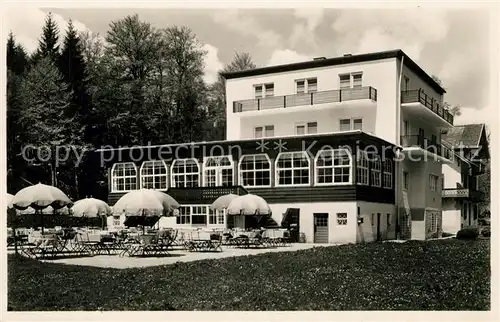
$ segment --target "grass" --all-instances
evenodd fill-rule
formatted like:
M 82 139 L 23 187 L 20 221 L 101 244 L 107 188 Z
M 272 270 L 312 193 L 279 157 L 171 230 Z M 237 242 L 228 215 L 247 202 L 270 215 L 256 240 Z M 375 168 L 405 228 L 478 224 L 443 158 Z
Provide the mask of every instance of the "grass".
M 294 252 L 272 253 L 257 255 L 124 270 L 45 263 L 9 255 L 8 272 L 8 309 L 18 311 L 31 310 L 490 310 L 490 246 L 488 240 L 466 241 L 449 239 L 429 242 L 377 243 L 318 248 Z

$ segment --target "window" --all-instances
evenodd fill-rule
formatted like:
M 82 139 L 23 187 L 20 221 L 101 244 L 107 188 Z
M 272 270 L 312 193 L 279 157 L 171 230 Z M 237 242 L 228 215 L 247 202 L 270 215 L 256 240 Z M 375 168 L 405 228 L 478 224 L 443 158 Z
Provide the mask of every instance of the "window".
M 352 75 L 353 84 L 353 88 L 361 88 L 362 86 L 362 75 L 361 73 L 357 73 Z
M 392 189 L 392 164 L 390 159 L 386 159 L 384 160 L 383 177 L 383 187 L 388 189 Z
M 438 183 L 439 177 L 435 175 L 431 174 L 429 176 L 429 187 L 431 191 L 437 191 L 438 185 Z
M 358 149 L 357 168 L 356 176 L 357 178 L 357 184 L 362 185 L 368 185 L 369 183 L 369 163 L 367 155 L 368 154 L 364 151 L 359 151 Z
M 371 225 L 374 226 L 374 213 L 372 213 L 371 216 Z
M 129 162 L 127 163 L 118 163 L 113 165 L 111 173 L 112 185 L 112 192 L 121 192 L 135 190 L 137 189 L 137 169 L 134 163 Z
M 216 157 L 209 157 L 205 158 L 203 170 L 204 174 L 203 178 L 205 187 L 216 186 L 233 186 L 233 171 L 234 165 L 231 157 L 225 156 L 218 156 Z
M 409 172 L 403 171 L 403 189 L 407 191 L 408 191 L 409 185 Z
M 276 186 L 297 185 L 309 185 L 310 169 L 310 158 L 306 152 L 302 151 L 303 152 L 283 152 L 279 154 L 276 160 Z
M 198 187 L 200 183 L 200 171 L 198 163 L 196 159 L 177 159 L 173 161 L 171 169 L 171 179 L 173 187 Z
M 113 226 L 119 226 L 121 225 L 120 216 L 113 216 Z
M 194 225 L 199 225 L 206 226 L 207 224 L 207 216 L 208 210 L 209 210 L 207 206 L 192 206 L 191 213 L 191 224 Z
M 299 123 L 295 125 L 295 131 L 296 135 L 312 134 L 316 134 L 317 132 L 317 122 L 309 122 L 307 123 Z
M 262 98 L 263 96 L 263 85 L 256 85 L 254 86 L 255 92 L 255 98 Z
M 167 168 L 164 161 L 158 160 L 156 161 L 147 161 L 143 162 L 140 170 L 141 188 L 150 189 L 166 190 L 168 188 L 167 179 Z
M 381 163 L 380 158 L 378 155 L 374 155 L 372 158 L 371 180 L 371 185 L 375 187 L 381 187 Z
M 339 74 L 340 85 L 340 89 L 350 88 L 350 74 L 341 74 L 340 76 Z
M 225 210 L 216 210 L 214 211 L 209 208 L 209 224 L 212 225 L 224 225 L 225 223 L 225 219 L 224 221 L 225 215 Z
M 307 79 L 300 79 L 295 81 L 296 83 L 296 92 L 297 94 L 308 93 L 316 92 L 317 90 L 317 78 L 311 78 Z
M 268 83 L 270 84 L 264 84 L 265 92 L 265 97 L 275 96 L 274 95 L 274 84 L 272 83 Z
M 386 218 L 387 221 L 386 224 L 388 228 L 391 224 L 391 220 L 390 215 L 391 217 L 390 213 L 387 213 L 387 217 Z
M 338 213 L 336 214 L 337 218 L 337 224 L 340 225 L 347 225 L 347 213 Z
M 265 126 L 259 126 L 254 128 L 254 138 L 273 137 L 274 135 L 274 125 L 267 125 Z
M 245 155 L 240 159 L 239 166 L 239 184 L 245 187 L 263 187 L 270 186 L 271 182 L 271 165 L 270 160 L 266 154 L 258 154 L 254 155 Z
M 352 157 L 350 153 L 347 149 L 339 149 L 333 150 L 331 149 L 319 150 L 315 159 L 315 183 L 319 185 L 347 184 L 352 182 L 351 178 L 352 170 Z
M 176 223 L 179 224 L 190 224 L 191 220 L 191 207 L 189 206 L 182 206 L 177 210 L 179 210 L 179 214 L 176 218 Z
M 404 91 L 409 91 L 410 87 L 410 81 L 409 77 L 405 76 L 404 77 Z
M 356 73 L 344 74 L 339 74 L 340 89 L 357 88 L 361 88 L 362 86 L 362 72 L 354 72 Z
M 340 131 L 360 130 L 362 130 L 362 119 L 360 118 L 352 118 L 350 119 L 340 119 Z
M 435 232 L 437 231 L 438 213 L 436 212 L 430 212 L 430 213 L 429 217 L 428 217 L 430 221 L 429 226 L 429 231 L 431 232 Z

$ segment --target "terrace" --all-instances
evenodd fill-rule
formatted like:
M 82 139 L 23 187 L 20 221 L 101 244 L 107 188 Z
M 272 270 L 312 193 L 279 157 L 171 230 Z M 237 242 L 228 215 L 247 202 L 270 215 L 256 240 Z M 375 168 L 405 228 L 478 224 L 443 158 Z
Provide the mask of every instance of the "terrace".
M 425 93 L 421 88 L 417 90 L 401 91 L 401 101 L 403 108 L 410 110 L 419 116 L 429 121 L 433 121 L 439 123 L 443 126 L 453 126 L 454 117 L 438 100 Z

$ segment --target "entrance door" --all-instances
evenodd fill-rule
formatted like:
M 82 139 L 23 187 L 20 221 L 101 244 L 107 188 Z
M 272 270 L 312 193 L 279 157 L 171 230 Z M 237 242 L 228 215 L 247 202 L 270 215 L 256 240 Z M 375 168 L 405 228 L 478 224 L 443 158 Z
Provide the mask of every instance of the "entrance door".
M 376 227 L 377 231 L 376 236 L 376 240 L 379 241 L 381 240 L 381 232 L 380 227 L 381 217 L 381 213 L 377 213 L 377 225 Z
M 233 163 L 231 158 L 227 156 L 223 156 L 221 157 L 209 157 L 205 159 L 204 166 L 204 186 L 233 186 Z
M 328 243 L 328 213 L 315 213 L 314 216 L 314 243 Z

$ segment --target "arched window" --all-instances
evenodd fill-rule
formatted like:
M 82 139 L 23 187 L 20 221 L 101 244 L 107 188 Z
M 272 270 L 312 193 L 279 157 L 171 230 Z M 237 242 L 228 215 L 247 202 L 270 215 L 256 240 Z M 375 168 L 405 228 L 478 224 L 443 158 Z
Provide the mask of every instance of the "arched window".
M 315 185 L 325 185 L 348 184 L 352 183 L 352 156 L 349 150 L 345 149 L 326 149 L 318 151 L 318 152 L 315 158 Z
M 369 163 L 366 151 L 362 151 L 358 150 L 357 157 L 357 163 L 356 180 L 357 184 L 362 185 L 368 185 L 369 183 Z
M 372 164 L 371 175 L 371 185 L 375 187 L 381 187 L 381 176 L 382 166 L 380 158 L 378 155 L 372 155 L 371 159 Z
M 209 157 L 205 158 L 203 170 L 204 174 L 203 179 L 204 181 L 203 186 L 207 187 L 214 186 L 231 186 L 235 183 L 233 182 L 234 176 L 233 174 L 234 170 L 234 166 L 232 158 L 227 156 L 218 156 L 216 157 Z
M 185 187 L 199 187 L 200 183 L 200 172 L 199 165 L 196 159 L 177 159 L 173 161 L 171 168 L 171 186 L 180 188 Z
M 112 192 L 122 192 L 129 191 L 137 189 L 137 169 L 135 164 L 131 162 L 125 163 L 118 163 L 113 165 L 111 173 L 112 188 Z
M 271 163 L 269 157 L 265 154 L 256 154 L 254 155 L 244 155 L 240 158 L 239 165 L 239 184 L 245 187 L 269 187 L 271 184 Z
M 392 163 L 390 159 L 386 159 L 384 160 L 383 177 L 383 187 L 388 189 L 392 189 Z
M 157 160 L 155 161 L 147 161 L 143 162 L 140 170 L 141 188 L 151 189 L 164 190 L 168 189 L 167 178 L 167 168 L 163 160 Z
M 276 186 L 305 186 L 310 184 L 310 156 L 304 151 L 299 152 L 283 152 L 277 155 L 276 163 Z

